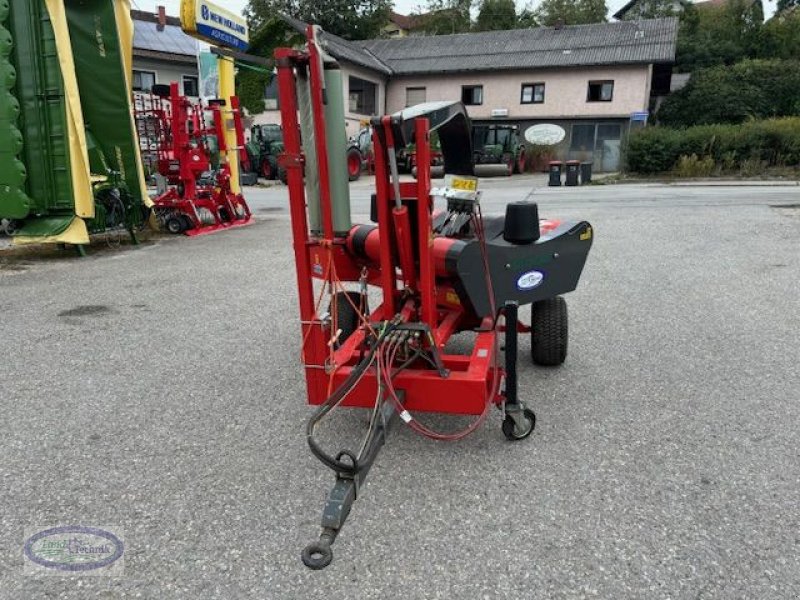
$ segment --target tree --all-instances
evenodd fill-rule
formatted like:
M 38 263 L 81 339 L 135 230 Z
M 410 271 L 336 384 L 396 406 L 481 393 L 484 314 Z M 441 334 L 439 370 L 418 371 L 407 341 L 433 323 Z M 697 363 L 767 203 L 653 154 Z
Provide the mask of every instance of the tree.
M 553 26 L 559 23 L 566 25 L 571 25 L 606 22 L 608 10 L 604 0 L 543 0 L 536 11 L 536 19 L 540 25 Z
M 416 14 L 421 23 L 420 30 L 428 35 L 438 35 L 460 33 L 469 31 L 471 26 L 470 10 L 472 6 L 472 0 L 429 0 L 424 12 Z
M 787 59 L 800 57 L 800 10 L 795 10 L 790 13 L 777 15 L 768 21 L 764 26 L 761 31 L 760 56 L 764 58 L 778 58 Z
M 273 18 L 251 32 L 248 53 L 259 56 L 272 58 L 275 48 L 282 46 L 292 47 L 302 43 L 303 36 L 290 27 L 281 18 Z M 236 91 L 242 105 L 252 114 L 259 114 L 265 110 L 265 89 L 273 79 L 274 75 L 261 68 L 256 69 L 243 67 L 238 70 L 236 81 Z
M 678 71 L 689 72 L 702 68 L 718 65 L 731 65 L 741 60 L 761 55 L 760 48 L 762 44 L 763 8 L 760 0 L 728 0 L 724 5 L 698 7 L 691 5 L 685 6 L 678 37 L 676 67 Z
M 660 18 L 678 16 L 682 11 L 680 3 L 673 0 L 641 0 L 623 15 L 622 20 L 631 20 Z
M 302 21 L 317 24 L 326 31 L 349 40 L 377 38 L 388 20 L 392 5 L 391 0 L 327 0 L 323 2 L 312 0 L 250 0 L 245 12 L 252 29 L 257 30 L 278 15 L 284 14 Z
M 535 13 L 530 7 L 525 7 L 518 15 L 518 22 L 517 27 L 522 28 L 533 28 L 539 26 Z
M 790 8 L 800 6 L 800 0 L 778 0 L 776 8 L 776 13 L 780 13 Z
M 477 31 L 504 30 L 513 29 L 518 26 L 518 19 L 514 0 L 483 0 L 480 5 L 478 14 L 473 29 Z

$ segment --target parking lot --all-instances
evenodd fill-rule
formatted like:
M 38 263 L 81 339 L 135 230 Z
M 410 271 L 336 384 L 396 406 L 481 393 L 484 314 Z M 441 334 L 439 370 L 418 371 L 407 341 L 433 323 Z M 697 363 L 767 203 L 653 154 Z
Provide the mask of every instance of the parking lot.
M 505 203 L 533 194 L 542 216 L 587 219 L 595 228 L 595 241 L 580 286 L 569 297 L 571 350 L 565 366 L 554 370 L 531 366 L 527 339 L 521 342 L 520 394 L 537 413 L 537 429 L 527 441 L 510 445 L 500 431 L 499 412 L 473 435 L 455 444 L 431 442 L 402 427 L 395 429 L 336 544 L 334 563 L 323 572 L 308 571 L 299 560 L 300 549 L 318 534 L 319 512 L 334 477 L 309 454 L 305 438 L 306 407 L 286 187 L 252 190 L 248 197 L 258 222 L 249 227 L 197 238 L 154 236 L 139 247 L 91 252 L 86 260 L 64 253 L 0 255 L 0 399 L 0 598 L 605 598 L 800 598 L 800 362 L 797 349 L 800 326 L 800 187 L 632 185 L 548 189 L 538 175 L 482 182 L 484 213 L 500 212 Z M 26 528 L 60 524 L 108 526 L 124 532 L 125 566 L 122 577 L 24 577 L 22 545 Z M 366 220 L 371 183 L 367 178 L 352 185 L 354 220 Z M 338 435 L 357 441 L 366 424 L 357 412 L 337 417 Z

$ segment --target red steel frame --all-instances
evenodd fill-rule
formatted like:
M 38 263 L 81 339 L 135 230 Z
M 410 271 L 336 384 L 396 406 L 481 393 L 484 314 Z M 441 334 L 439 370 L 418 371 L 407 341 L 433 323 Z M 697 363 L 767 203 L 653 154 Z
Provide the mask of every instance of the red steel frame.
M 208 147 L 204 143 L 205 136 L 214 135 L 218 141 L 220 154 L 225 153 L 228 149 L 225 139 L 223 107 L 219 102 L 209 104 L 213 120 L 213 127 L 206 129 L 204 120 L 204 107 L 179 94 L 178 82 L 171 82 L 168 104 L 158 97 L 150 95 L 149 103 L 142 102 L 143 106 L 137 113 L 137 120 L 155 119 L 159 124 L 154 128 L 158 133 L 158 170 L 173 187 L 153 200 L 155 207 L 176 210 L 188 216 L 194 226 L 186 234 L 192 236 L 201 235 L 224 229 L 252 224 L 252 214 L 242 194 L 234 194 L 231 189 L 231 176 L 230 165 L 226 164 L 219 170 L 214 186 L 197 186 L 197 178 L 210 167 Z M 238 98 L 233 96 L 230 100 L 240 158 L 246 158 L 243 129 Z M 213 215 L 214 225 L 204 225 L 198 213 L 199 208 L 206 209 Z M 229 213 L 230 220 L 223 220 L 219 212 L 223 208 Z
M 382 124 L 387 143 L 374 130 L 375 166 L 378 226 L 380 233 L 380 265 L 371 265 L 357 260 L 346 250 L 346 237 L 335 236 L 333 230 L 321 78 L 321 63 L 314 43 L 309 43 L 308 53 L 286 48 L 275 50 L 285 151 L 280 160 L 287 172 L 303 344 L 302 350 L 309 403 L 315 405 L 325 401 L 331 391 L 344 382 L 359 359 L 359 349 L 366 333 L 360 328 L 333 352 L 333 365 L 328 362 L 330 331 L 315 310 L 314 278 L 334 286 L 334 271 L 339 281 L 358 282 L 364 267 L 369 272 L 368 283 L 382 288 L 383 304 L 369 315 L 373 323 L 401 314 L 404 321 L 426 323 L 430 329 L 449 376 L 443 377 L 433 369 L 405 369 L 395 377 L 395 389 L 404 392 L 404 405 L 412 411 L 478 415 L 485 411 L 487 402 L 502 403 L 498 379 L 505 374 L 497 361 L 498 341 L 493 321 L 488 318 L 482 322 L 470 356 L 443 354 L 444 346 L 453 334 L 475 324 L 459 305 L 437 303 L 437 284 L 434 267 L 431 203 L 429 124 L 426 119 L 417 119 L 416 130 L 418 175 L 416 181 L 400 183 L 400 194 L 405 204 L 416 202 L 418 272 L 397 274 L 402 265 L 394 257 L 410 253 L 411 236 L 396 227 L 409 215 L 397 215 L 387 157 L 393 146 L 389 117 L 383 117 Z M 295 69 L 309 72 L 319 174 L 322 223 L 322 235 L 313 235 L 309 232 L 303 176 L 303 162 L 297 110 Z M 371 368 L 344 400 L 343 406 L 373 407 L 377 392 L 377 374 Z M 397 282 L 412 284 L 413 300 L 404 300 Z

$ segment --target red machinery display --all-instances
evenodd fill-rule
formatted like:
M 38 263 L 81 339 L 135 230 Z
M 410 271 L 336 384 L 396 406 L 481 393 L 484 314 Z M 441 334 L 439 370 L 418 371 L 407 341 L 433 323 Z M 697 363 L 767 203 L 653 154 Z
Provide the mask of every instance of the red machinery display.
M 180 95 L 177 82 L 168 86 L 156 85 L 150 94 L 136 96 L 134 108 L 142 155 L 150 169 L 163 177 L 168 187 L 154 199 L 153 211 L 162 227 L 171 233 L 184 233 L 192 236 L 250 224 L 252 216 L 243 194 L 231 191 L 231 166 L 221 159 L 228 150 L 225 139 L 225 121 L 229 112 L 236 131 L 239 160 L 245 165 L 248 159 L 244 144 L 244 135 L 238 97 L 231 97 L 229 103 L 223 100 L 212 100 L 205 106 Z
M 473 170 L 469 120 L 461 103 L 433 103 L 413 107 L 395 115 L 373 119 L 376 180 L 372 211 L 375 224 L 336 228 L 335 203 L 350 201 L 333 195 L 328 175 L 327 134 L 337 123 L 326 122 L 324 81 L 334 67 L 324 61 L 317 30 L 309 28 L 307 50 L 277 49 L 276 55 L 285 147 L 281 162 L 287 172 L 302 332 L 302 352 L 309 404 L 318 406 L 307 427 L 307 439 L 313 454 L 336 473 L 336 482 L 324 508 L 321 537 L 303 550 L 302 559 L 309 568 L 322 569 L 332 561 L 332 546 L 395 416 L 419 433 L 438 440 L 460 440 L 483 423 L 494 405 L 503 412 L 502 431 L 509 440 L 526 439 L 535 427 L 535 415 L 517 397 L 516 371 L 518 332 L 531 332 L 534 363 L 558 365 L 567 357 L 567 309 L 561 294 L 575 289 L 592 242 L 592 228 L 587 222 L 539 221 L 537 205 L 528 201 L 508 204 L 505 217 L 483 218 Z M 370 424 L 359 451 L 327 452 L 316 437 L 320 425 L 331 411 L 340 406 L 372 408 Z M 477 416 L 469 426 L 458 432 L 437 432 L 423 422 L 419 414 L 429 412 Z M 445 189 L 431 189 L 430 131 L 439 132 L 448 184 Z M 395 148 L 415 143 L 419 168 L 416 182 L 399 181 Z M 310 98 L 312 123 L 301 124 L 313 130 L 313 139 L 304 150 L 299 139 L 298 98 Z M 303 178 L 303 161 L 313 152 L 319 175 L 318 188 L 309 189 Z M 459 332 L 472 332 L 471 350 L 465 354 L 451 351 L 449 341 Z M 518 320 L 518 306 L 532 303 L 533 330 Z M 377 307 L 368 309 L 368 289 L 383 299 Z M 501 363 L 500 334 L 504 334 L 505 356 Z M 447 205 L 435 210 L 436 199 Z

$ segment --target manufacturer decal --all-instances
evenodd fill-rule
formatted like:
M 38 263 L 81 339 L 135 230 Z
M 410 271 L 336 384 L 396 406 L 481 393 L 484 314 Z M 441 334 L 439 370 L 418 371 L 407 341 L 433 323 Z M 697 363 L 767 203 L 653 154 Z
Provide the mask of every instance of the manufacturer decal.
M 587 227 L 586 231 L 580 235 L 580 240 L 583 241 L 590 240 L 592 237 L 592 229 L 591 227 Z
M 520 275 L 517 280 L 517 288 L 521 291 L 529 291 L 539 286 L 544 281 L 544 273 L 536 270 L 531 270 Z

